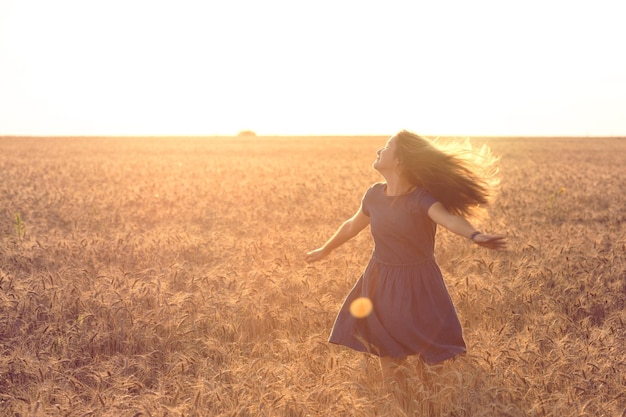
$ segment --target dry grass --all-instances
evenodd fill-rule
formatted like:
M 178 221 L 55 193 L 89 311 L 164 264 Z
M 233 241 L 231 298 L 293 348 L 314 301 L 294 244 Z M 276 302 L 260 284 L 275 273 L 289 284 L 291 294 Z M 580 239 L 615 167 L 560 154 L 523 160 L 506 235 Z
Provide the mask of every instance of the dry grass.
M 395 395 L 384 394 L 379 382 L 377 360 L 325 342 L 341 300 L 360 274 L 372 248 L 366 232 L 317 265 L 306 265 L 303 254 L 323 242 L 356 207 L 365 189 L 379 178 L 369 165 L 385 138 L 320 138 L 313 140 L 277 138 L 197 139 L 4 139 L 0 140 L 0 414 L 8 416 L 341 416 L 622 416 L 626 411 L 626 208 L 625 141 L 617 139 L 484 139 L 501 158 L 502 192 L 482 229 L 507 233 L 511 248 L 503 254 L 484 251 L 440 230 L 437 254 L 464 328 L 469 353 L 453 362 L 430 368 Z M 418 375 L 417 363 L 408 361 L 409 375 Z

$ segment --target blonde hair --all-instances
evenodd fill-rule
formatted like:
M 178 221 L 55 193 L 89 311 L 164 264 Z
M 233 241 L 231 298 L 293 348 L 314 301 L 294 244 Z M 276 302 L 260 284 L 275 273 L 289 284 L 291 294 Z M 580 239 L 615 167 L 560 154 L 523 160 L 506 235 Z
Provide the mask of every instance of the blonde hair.
M 498 182 L 496 165 L 498 158 L 492 155 L 490 150 L 485 144 L 480 148 L 473 148 L 469 140 L 444 143 L 436 140 L 431 141 L 411 132 L 404 130 L 396 134 L 396 156 L 400 162 L 401 173 L 413 184 L 424 188 L 442 203 L 451 213 L 468 216 L 474 216 L 480 214 L 481 208 L 493 200 Z

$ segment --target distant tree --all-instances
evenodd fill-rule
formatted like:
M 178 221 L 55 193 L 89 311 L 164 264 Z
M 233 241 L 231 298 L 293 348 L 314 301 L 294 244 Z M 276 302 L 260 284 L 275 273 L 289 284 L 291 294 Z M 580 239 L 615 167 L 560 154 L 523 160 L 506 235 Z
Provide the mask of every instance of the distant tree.
M 244 131 L 240 131 L 238 134 L 239 137 L 256 137 L 256 133 L 254 131 L 248 130 L 242 130 Z

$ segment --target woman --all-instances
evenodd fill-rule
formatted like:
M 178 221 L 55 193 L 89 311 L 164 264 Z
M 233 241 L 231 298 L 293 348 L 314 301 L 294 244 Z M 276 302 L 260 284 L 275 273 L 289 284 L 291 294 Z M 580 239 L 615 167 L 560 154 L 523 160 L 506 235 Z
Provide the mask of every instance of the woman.
M 398 367 L 408 355 L 417 355 L 428 364 L 439 363 L 466 351 L 459 320 L 434 257 L 436 225 L 440 225 L 453 232 L 489 249 L 505 249 L 505 242 L 503 236 L 484 234 L 477 231 L 465 217 L 471 215 L 478 206 L 487 204 L 490 196 L 490 181 L 495 177 L 494 160 L 487 152 L 478 153 L 470 149 L 453 153 L 442 151 L 431 142 L 411 132 L 403 131 L 388 139 L 385 147 L 379 150 L 373 166 L 384 178 L 386 182 L 375 184 L 368 189 L 356 214 L 342 224 L 330 239 L 321 247 L 306 254 L 307 262 L 319 261 L 370 224 L 375 246 L 372 256 L 364 272 L 347 297 L 336 319 L 329 341 L 379 356 L 384 381 L 394 380 L 401 383 L 404 377 Z M 363 312 L 355 314 L 350 312 L 350 307 L 356 307 L 355 301 L 365 305 Z M 482 157 L 478 164 L 465 157 L 469 155 Z

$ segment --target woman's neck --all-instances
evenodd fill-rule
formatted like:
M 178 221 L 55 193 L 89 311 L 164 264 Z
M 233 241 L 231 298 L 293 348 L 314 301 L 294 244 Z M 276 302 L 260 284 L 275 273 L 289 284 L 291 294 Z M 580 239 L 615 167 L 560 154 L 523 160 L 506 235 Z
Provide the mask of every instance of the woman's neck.
M 385 178 L 387 186 L 385 191 L 387 196 L 397 196 L 409 193 L 414 189 L 415 189 L 415 185 L 411 184 L 409 181 L 402 177 L 394 175 L 389 178 Z

